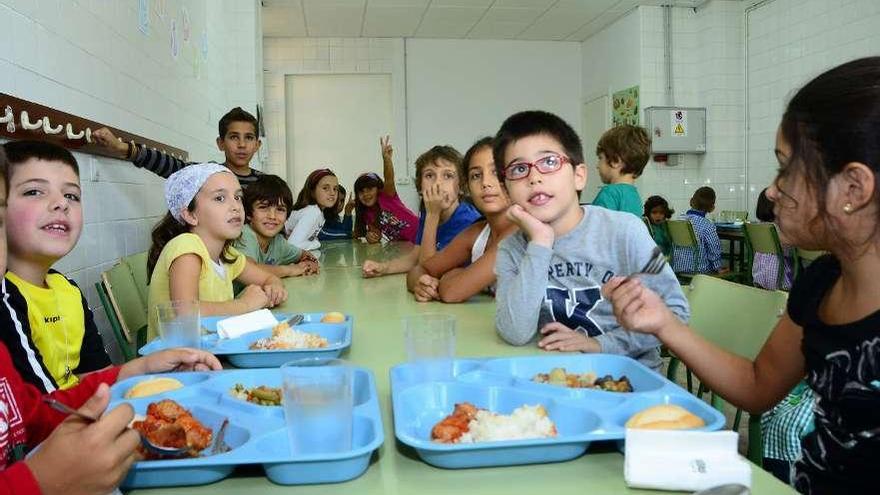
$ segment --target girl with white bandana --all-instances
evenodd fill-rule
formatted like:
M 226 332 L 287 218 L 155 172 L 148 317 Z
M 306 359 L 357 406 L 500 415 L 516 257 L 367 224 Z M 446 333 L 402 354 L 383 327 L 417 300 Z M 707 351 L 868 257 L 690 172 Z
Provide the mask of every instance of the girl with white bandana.
M 171 175 L 165 183 L 165 196 L 169 211 L 153 230 L 151 246 L 148 257 L 148 273 L 150 277 L 148 339 L 157 335 L 157 313 L 153 309 L 157 304 L 171 300 L 200 300 L 200 312 L 203 316 L 240 314 L 280 304 L 286 300 L 287 294 L 279 278 L 263 270 L 231 246 L 240 235 L 244 221 L 241 187 L 236 177 L 225 167 L 210 162 L 191 165 Z M 233 298 L 233 279 L 247 286 L 237 299 Z

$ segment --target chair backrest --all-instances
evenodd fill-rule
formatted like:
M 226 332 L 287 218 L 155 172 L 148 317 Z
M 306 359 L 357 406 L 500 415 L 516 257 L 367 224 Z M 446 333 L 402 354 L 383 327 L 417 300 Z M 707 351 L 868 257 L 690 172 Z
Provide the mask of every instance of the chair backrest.
M 772 254 L 782 256 L 783 251 L 774 223 L 744 223 L 744 231 L 747 241 L 754 252 Z
M 102 274 L 101 278 L 112 309 L 119 324 L 125 341 L 130 345 L 137 345 L 139 333 L 146 330 L 147 323 L 147 312 L 146 307 L 142 302 L 134 279 L 128 265 L 124 263 L 120 263 Z
M 786 308 L 787 294 L 781 291 L 771 291 L 743 285 L 704 275 L 697 275 L 692 280 L 686 292 L 690 304 L 691 314 L 689 326 L 696 332 L 719 347 L 749 359 L 755 358 Z
M 148 302 L 148 284 L 149 282 L 147 274 L 147 251 L 143 251 L 123 258 L 122 262 L 128 265 L 141 298 L 143 306 L 147 308 Z
M 693 226 L 688 220 L 674 220 L 670 219 L 666 223 L 670 238 L 673 245 L 677 247 L 683 247 L 696 248 L 698 245 L 697 240 Z

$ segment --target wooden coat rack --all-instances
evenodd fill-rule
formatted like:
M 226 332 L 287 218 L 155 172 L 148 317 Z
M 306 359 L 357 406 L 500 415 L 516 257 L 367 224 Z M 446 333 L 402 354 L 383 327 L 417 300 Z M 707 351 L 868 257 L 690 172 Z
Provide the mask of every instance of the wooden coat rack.
M 14 140 L 33 139 L 49 141 L 74 151 L 116 158 L 121 157 L 113 151 L 97 144 L 91 136 L 92 131 L 106 127 L 124 142 L 133 142 L 163 152 L 184 161 L 188 161 L 188 153 L 184 150 L 119 129 L 67 113 L 4 93 L 0 93 L 0 135 Z

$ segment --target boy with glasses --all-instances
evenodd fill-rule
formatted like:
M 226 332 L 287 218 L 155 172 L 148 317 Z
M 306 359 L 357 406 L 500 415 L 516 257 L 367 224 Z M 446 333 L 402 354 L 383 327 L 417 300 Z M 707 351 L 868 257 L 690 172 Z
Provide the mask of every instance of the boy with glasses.
M 497 133 L 493 150 L 494 161 L 512 202 L 508 215 L 521 229 L 500 243 L 497 261 L 496 326 L 501 338 L 514 345 L 525 345 L 539 335 L 538 346 L 547 351 L 573 351 L 629 355 L 657 371 L 661 365 L 659 342 L 653 337 L 622 330 L 610 305 L 601 295 L 601 285 L 613 276 L 635 274 L 651 259 L 655 243 L 639 219 L 631 214 L 578 204 L 578 193 L 586 185 L 587 175 L 580 138 L 568 124 L 555 115 L 540 111 L 525 111 L 509 117 Z M 679 318 L 687 320 L 689 313 L 687 302 L 671 269 L 667 265 L 660 274 L 643 276 L 642 281 L 658 293 Z

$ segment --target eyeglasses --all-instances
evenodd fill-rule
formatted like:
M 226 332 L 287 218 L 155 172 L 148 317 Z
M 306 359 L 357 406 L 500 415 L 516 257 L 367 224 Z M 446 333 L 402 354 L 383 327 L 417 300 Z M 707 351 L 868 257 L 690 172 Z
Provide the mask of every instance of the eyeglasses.
M 532 166 L 542 174 L 548 174 L 556 172 L 566 163 L 570 163 L 570 159 L 565 156 L 553 153 L 540 158 L 534 162 L 519 162 L 511 164 L 504 168 L 503 173 L 504 180 L 518 180 L 529 177 Z

